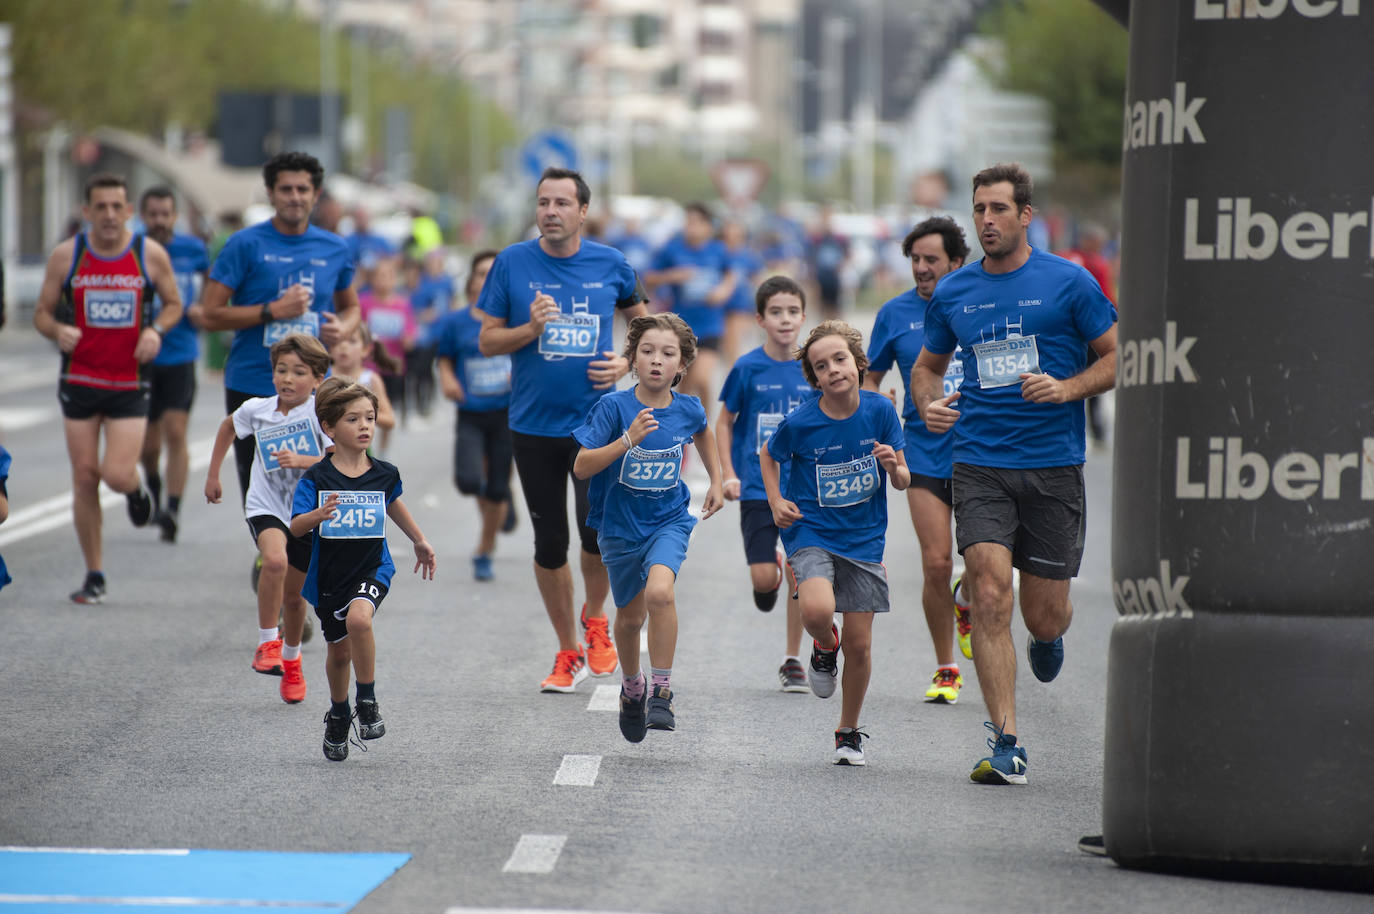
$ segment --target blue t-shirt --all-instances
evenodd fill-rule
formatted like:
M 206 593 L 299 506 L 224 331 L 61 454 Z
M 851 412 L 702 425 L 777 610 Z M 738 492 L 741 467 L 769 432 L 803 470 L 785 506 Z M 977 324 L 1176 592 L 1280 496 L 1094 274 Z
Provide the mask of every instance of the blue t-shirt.
M 435 323 L 435 338 L 438 355 L 452 361 L 456 376 L 463 387 L 465 398 L 458 408 L 469 412 L 488 412 L 505 408 L 509 405 L 511 385 L 511 359 L 510 355 L 483 356 L 477 344 L 482 322 L 470 306 L 448 312 Z
M 347 247 L 341 237 L 312 225 L 301 235 L 282 235 L 269 220 L 234 233 L 216 259 L 209 277 L 231 289 L 236 305 L 261 305 L 276 300 L 288 287 L 299 283 L 314 289 L 314 298 L 309 311 L 298 317 L 235 330 L 225 370 L 225 388 L 262 397 L 275 395 L 269 352 L 271 344 L 291 333 L 309 333 L 318 337 L 321 313 L 334 311 L 333 294 L 351 286 L 354 270 Z
M 952 475 L 953 435 L 930 433 L 917 411 L 910 388 L 911 371 L 924 343 L 925 316 L 928 303 L 913 288 L 885 303 L 877 314 L 867 353 L 871 369 L 877 372 L 886 372 L 896 363 L 906 392 L 902 411 L 907 445 L 906 458 L 911 473 L 947 480 Z M 949 396 L 958 388 L 962 380 L 963 365 L 957 356 L 950 361 L 944 377 L 944 396 Z
M 659 427 L 593 478 L 589 490 L 590 509 L 587 524 L 606 536 L 632 540 L 644 540 L 666 524 L 677 523 L 689 517 L 690 491 L 680 476 L 684 449 L 707 426 L 707 417 L 698 397 L 673 392 L 669 407 L 653 410 Z M 582 447 L 592 449 L 608 445 L 626 432 L 644 406 L 635 395 L 637 387 L 604 394 L 595 404 L 585 422 L 572 433 Z
M 4 493 L 7 499 L 7 480 L 9 475 L 12 459 L 10 454 L 4 447 L 0 445 L 0 493 Z M 0 589 L 13 580 L 8 573 L 3 557 L 0 557 Z
M 603 353 L 614 350 L 613 327 L 615 310 L 638 304 L 637 278 L 622 254 L 610 247 L 583 239 L 577 253 L 563 259 L 548 255 L 535 239 L 509 246 L 494 259 L 476 308 L 515 327 L 529 323 L 531 304 L 539 291 L 549 294 L 561 308 L 558 319 L 548 321 L 540 338 L 511 353 L 513 373 L 509 423 L 512 430 L 524 434 L 549 437 L 566 436 L 579 426 L 600 394 L 586 374 L 589 361 L 606 359 Z
M 791 465 L 782 496 L 797 505 L 804 517 L 779 532 L 788 555 L 803 547 L 816 546 L 850 559 L 868 562 L 882 562 L 887 524 L 886 472 L 872 453 L 875 444 L 886 444 L 899 451 L 904 448 L 903 433 L 896 411 L 884 395 L 861 389 L 859 406 L 850 417 L 836 421 L 822 411 L 819 398 L 805 403 L 785 418 L 767 444 L 769 455 L 780 464 Z
M 189 316 L 189 307 L 199 300 L 206 271 L 211 267 L 205 243 L 195 236 L 175 233 L 169 243 L 165 245 L 185 312 L 176 325 L 164 335 L 160 350 L 153 363 L 159 365 L 173 365 L 194 362 L 199 356 L 198 333 Z M 161 296 L 155 296 L 155 314 L 162 306 Z
M 655 256 L 653 270 L 660 271 L 689 266 L 696 270 L 688 282 L 670 286 L 674 311 L 691 327 L 699 339 L 719 338 L 724 332 L 724 302 L 709 304 L 705 299 L 725 278 L 733 267 L 728 249 L 718 240 L 711 240 L 699 247 L 690 247 L 682 235 L 676 235 Z
M 752 286 L 752 279 L 764 269 L 764 261 L 761 255 L 752 248 L 744 247 L 730 253 L 733 268 L 736 275 L 736 286 L 727 304 L 727 310 L 734 312 L 756 312 L 755 291 Z
M 953 404 L 961 414 L 953 429 L 953 461 L 972 465 L 1018 469 L 1079 465 L 1085 460 L 1084 406 L 1078 401 L 1061 404 L 1031 403 L 1022 398 L 1020 373 L 1045 373 L 1057 379 L 1067 379 L 1085 370 L 1090 342 L 1108 331 L 1117 319 L 1116 309 L 1084 267 L 1034 248 L 1026 264 L 1007 274 L 987 274 L 979 260 L 947 275 L 938 283 L 926 316 L 926 348 L 937 354 L 951 353 L 958 344 L 965 374 L 960 399 Z
M 442 273 L 437 276 L 425 275 L 409 294 L 411 303 L 417 322 L 416 346 L 422 348 L 437 342 L 437 323 L 447 313 L 455 295 L 455 289 L 452 277 Z
M 383 236 L 368 232 L 355 232 L 345 239 L 348 249 L 351 265 L 355 267 L 361 265 L 368 269 L 374 266 L 379 258 L 392 256 L 397 253 L 396 246 Z
M 641 275 L 649 271 L 652 267 L 654 255 L 654 249 L 648 240 L 639 234 L 620 235 L 608 243 L 622 253 L 632 268 Z
M 774 361 L 762 347 L 758 347 L 738 359 L 725 380 L 719 399 L 727 410 L 736 416 L 732 427 L 731 458 L 734 469 L 741 483 L 740 500 L 767 500 L 759 465 L 759 450 L 773 433 L 786 415 L 802 404 L 818 397 L 820 393 L 808 383 L 800 363 L 794 359 Z

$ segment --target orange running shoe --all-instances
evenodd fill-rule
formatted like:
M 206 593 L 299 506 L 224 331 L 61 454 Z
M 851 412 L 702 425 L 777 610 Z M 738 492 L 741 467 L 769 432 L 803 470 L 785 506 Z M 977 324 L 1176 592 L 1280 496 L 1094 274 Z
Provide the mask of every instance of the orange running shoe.
M 588 674 L 582 649 L 580 645 L 578 650 L 565 650 L 557 652 L 552 673 L 541 683 L 541 692 L 573 693 L 578 683 L 586 678 Z
M 961 652 L 966 659 L 972 659 L 973 655 L 971 641 L 971 623 L 970 606 L 966 603 L 959 603 L 962 576 L 954 581 L 952 588 L 952 592 L 955 602 L 955 613 L 958 644 Z
M 285 703 L 299 703 L 306 697 L 307 685 L 303 674 L 302 661 L 300 657 L 293 660 L 282 660 L 282 679 L 280 685 L 280 694 Z
M 252 669 L 260 673 L 279 676 L 283 674 L 282 660 L 281 656 L 282 640 L 280 638 L 260 644 L 256 650 L 252 665 Z
M 581 622 L 586 638 L 586 662 L 591 675 L 595 677 L 604 677 L 613 674 L 618 665 L 618 657 L 609 630 L 609 621 L 606 617 L 590 618 L 586 617 L 586 604 L 582 606 Z

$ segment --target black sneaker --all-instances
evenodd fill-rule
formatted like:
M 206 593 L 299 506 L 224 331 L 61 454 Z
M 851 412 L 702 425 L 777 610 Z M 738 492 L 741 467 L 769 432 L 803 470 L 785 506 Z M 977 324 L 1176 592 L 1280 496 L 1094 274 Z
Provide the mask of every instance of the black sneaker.
M 341 761 L 347 758 L 349 753 L 348 742 L 351 720 L 346 717 L 336 717 L 331 712 L 327 711 L 324 717 L 325 729 L 323 744 L 323 752 L 326 758 L 331 761 Z
M 378 702 L 374 699 L 359 699 L 356 704 L 355 716 L 359 726 L 359 734 L 362 740 L 377 739 L 385 735 L 386 730 L 385 725 L 381 717 Z
M 652 689 L 647 702 L 647 727 L 651 729 L 670 731 L 675 730 L 675 717 L 672 704 L 673 692 L 666 686 L 659 686 Z
M 156 516 L 155 521 L 161 529 L 160 539 L 164 542 L 175 543 L 179 526 L 177 516 L 168 511 L 159 511 Z
M 635 743 L 641 742 L 645 737 L 647 729 L 646 724 L 646 694 L 642 694 L 638 699 L 632 699 L 626 694 L 623 683 L 620 695 L 619 726 L 623 736 L 630 742 Z
M 106 591 L 106 585 L 104 577 L 88 573 L 85 577 L 82 588 L 70 594 L 70 599 L 74 602 L 80 604 L 102 604 Z
M 1088 835 L 1080 838 L 1077 844 L 1077 848 L 1082 852 L 1089 855 L 1105 857 L 1107 853 L 1105 846 L 1104 836 L 1100 835 Z
M 128 514 L 132 524 L 136 527 L 145 527 L 153 517 L 154 506 L 151 496 L 145 487 L 141 484 L 135 492 L 126 494 Z

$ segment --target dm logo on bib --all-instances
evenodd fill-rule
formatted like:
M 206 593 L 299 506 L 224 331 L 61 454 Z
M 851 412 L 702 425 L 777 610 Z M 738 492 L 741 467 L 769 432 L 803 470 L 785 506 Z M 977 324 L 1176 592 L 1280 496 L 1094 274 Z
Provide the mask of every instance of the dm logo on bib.
M 377 491 L 343 491 L 327 490 L 318 492 L 319 506 L 323 506 L 330 494 L 339 497 L 333 515 L 318 528 L 323 539 L 381 539 L 385 533 L 385 510 L 384 493 Z
M 133 290 L 87 289 L 84 294 L 85 322 L 88 327 L 106 329 L 129 328 L 135 326 L 137 311 L 137 293 Z

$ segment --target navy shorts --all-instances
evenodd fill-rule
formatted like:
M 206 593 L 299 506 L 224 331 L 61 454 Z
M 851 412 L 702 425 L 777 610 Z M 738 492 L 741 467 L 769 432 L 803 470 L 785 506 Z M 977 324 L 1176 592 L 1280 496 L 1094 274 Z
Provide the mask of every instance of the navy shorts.
M 284 532 L 286 539 L 286 548 L 288 563 L 290 567 L 303 573 L 308 572 L 313 544 L 311 536 L 296 537 L 291 534 L 289 527 L 278 518 L 271 515 L 256 515 L 246 519 L 256 548 L 261 532 L 270 529 L 278 529 Z
M 747 564 L 774 564 L 776 560 L 776 550 L 779 534 L 771 510 L 766 500 L 749 499 L 740 501 L 740 524 Z
M 347 586 L 328 594 L 320 593 L 320 604 L 315 607 L 316 616 L 320 620 L 322 635 L 327 643 L 337 643 L 348 636 L 346 620 L 350 606 L 356 600 L 364 600 L 372 605 L 375 617 L 389 591 L 388 585 L 369 575 L 362 575 Z
M 161 365 L 152 364 L 145 367 L 145 376 L 150 380 L 151 396 L 148 414 L 149 421 L 156 421 L 168 410 L 186 412 L 190 411 L 196 390 L 196 362 L 190 361 L 185 363 Z

